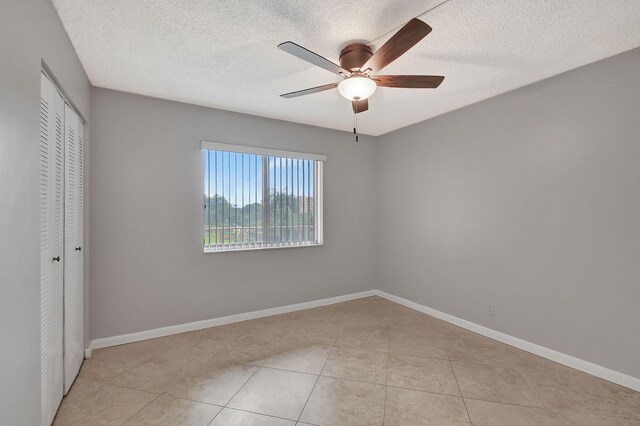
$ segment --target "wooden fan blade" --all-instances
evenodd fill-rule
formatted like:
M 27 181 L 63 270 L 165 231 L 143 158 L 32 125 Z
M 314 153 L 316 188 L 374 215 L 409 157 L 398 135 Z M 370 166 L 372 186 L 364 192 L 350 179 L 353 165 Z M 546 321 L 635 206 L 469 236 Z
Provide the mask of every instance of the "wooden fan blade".
M 278 48 L 299 58 L 312 64 L 339 75 L 350 76 L 351 73 L 340 66 L 329 60 L 297 44 L 290 41 L 278 44 Z
M 366 100 L 352 101 L 352 107 L 355 114 L 359 113 L 364 112 L 368 110 L 368 99 L 364 99 Z
M 436 88 L 441 84 L 445 77 L 441 76 L 413 75 L 379 75 L 372 78 L 377 82 L 378 86 L 383 87 L 408 88 Z
M 280 95 L 281 97 L 286 98 L 293 98 L 306 95 L 320 92 L 332 89 L 337 87 L 339 83 L 332 83 L 307 89 L 301 90 Z
M 372 56 L 361 68 L 362 71 L 369 69 L 375 74 L 395 60 L 407 51 L 432 31 L 432 28 L 421 20 L 414 18 L 407 23 L 397 32 L 382 46 Z

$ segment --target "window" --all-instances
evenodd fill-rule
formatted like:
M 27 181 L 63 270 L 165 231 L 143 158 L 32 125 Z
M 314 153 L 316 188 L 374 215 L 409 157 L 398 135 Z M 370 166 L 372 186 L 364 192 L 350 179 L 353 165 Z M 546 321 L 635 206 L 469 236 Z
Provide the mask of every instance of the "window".
M 323 164 L 326 159 L 324 155 L 308 154 L 202 141 L 204 169 L 204 251 L 209 252 L 322 245 L 322 196 Z

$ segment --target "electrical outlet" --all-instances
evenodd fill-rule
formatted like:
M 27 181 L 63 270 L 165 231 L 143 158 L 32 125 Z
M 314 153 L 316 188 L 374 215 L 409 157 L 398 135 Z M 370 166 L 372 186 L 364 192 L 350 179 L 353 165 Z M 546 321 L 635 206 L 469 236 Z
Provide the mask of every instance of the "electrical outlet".
M 262 301 L 263 299 L 263 292 L 261 289 L 259 292 L 258 290 L 257 299 L 258 301 Z
M 495 305 L 491 304 L 489 305 L 487 305 L 487 315 L 491 317 L 494 317 L 495 315 Z

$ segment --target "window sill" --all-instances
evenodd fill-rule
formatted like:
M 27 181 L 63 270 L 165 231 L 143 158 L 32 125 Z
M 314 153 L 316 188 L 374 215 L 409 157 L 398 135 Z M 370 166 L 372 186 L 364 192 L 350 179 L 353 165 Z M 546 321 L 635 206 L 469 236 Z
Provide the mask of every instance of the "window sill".
M 272 246 L 260 247 L 245 247 L 233 248 L 221 250 L 217 250 L 203 251 L 203 254 L 208 254 L 231 253 L 236 252 L 257 251 L 277 249 L 305 248 L 314 247 L 320 247 L 324 245 L 323 243 L 313 243 L 315 244 L 293 245 Z

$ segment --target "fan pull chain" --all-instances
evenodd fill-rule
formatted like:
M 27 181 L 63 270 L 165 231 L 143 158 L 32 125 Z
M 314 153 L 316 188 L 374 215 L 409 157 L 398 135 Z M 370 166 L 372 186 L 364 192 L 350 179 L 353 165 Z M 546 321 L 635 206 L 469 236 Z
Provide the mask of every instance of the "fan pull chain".
M 359 141 L 359 137 L 357 131 L 357 124 L 358 102 L 356 101 L 354 105 L 355 105 L 354 110 L 354 123 L 353 132 L 355 136 L 355 142 L 357 142 Z

